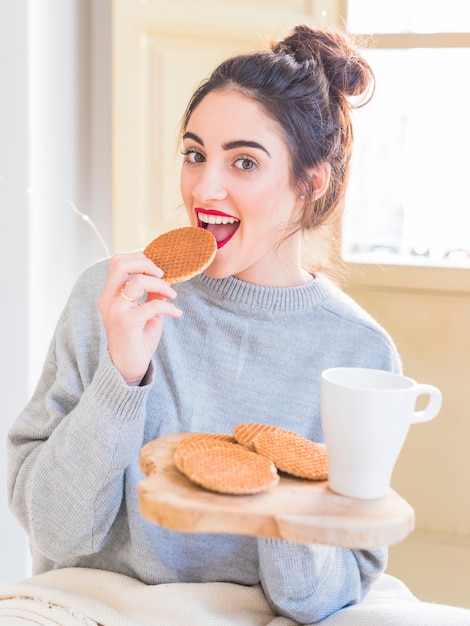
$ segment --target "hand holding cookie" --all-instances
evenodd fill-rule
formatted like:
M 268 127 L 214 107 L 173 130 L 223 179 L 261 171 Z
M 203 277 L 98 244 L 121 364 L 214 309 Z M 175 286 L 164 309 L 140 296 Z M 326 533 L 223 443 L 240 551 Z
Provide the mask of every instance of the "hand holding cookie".
M 150 361 L 159 343 L 163 327 L 164 316 L 179 317 L 182 312 L 170 301 L 177 295 L 169 284 L 161 278 L 162 272 L 148 259 L 141 253 L 117 254 L 112 257 L 107 281 L 99 301 L 99 307 L 106 332 L 109 354 L 114 364 L 128 385 L 139 385 L 148 370 Z M 147 299 L 147 294 L 153 295 Z
M 99 302 L 99 306 L 107 334 L 109 353 L 114 364 L 129 385 L 139 385 L 148 370 L 150 361 L 159 343 L 163 327 L 164 316 L 179 317 L 182 312 L 170 302 L 176 295 L 170 284 L 187 280 L 205 270 L 214 259 L 217 248 L 216 240 L 210 232 L 200 228 L 184 227 L 172 230 L 157 237 L 145 248 L 144 253 L 134 253 L 115 255 L 112 259 L 107 282 Z

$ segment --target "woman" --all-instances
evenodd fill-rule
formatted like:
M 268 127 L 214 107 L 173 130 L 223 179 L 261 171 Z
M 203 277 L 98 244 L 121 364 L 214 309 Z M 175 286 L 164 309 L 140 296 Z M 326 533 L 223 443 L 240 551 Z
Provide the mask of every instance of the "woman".
M 302 623 L 317 621 L 346 606 L 358 603 L 386 566 L 386 549 L 363 551 L 234 535 L 187 534 L 166 530 L 143 519 L 137 504 L 137 484 L 142 478 L 138 462 L 140 448 L 151 439 L 180 431 L 213 431 L 230 433 L 237 423 L 253 421 L 278 425 L 322 442 L 319 408 L 320 371 L 333 366 L 363 366 L 400 372 L 400 360 L 391 339 L 381 327 L 327 279 L 320 266 L 306 269 L 301 262 L 301 242 L 305 232 L 318 232 L 337 215 L 345 188 L 352 146 L 349 96 L 371 93 L 373 72 L 344 35 L 324 33 L 300 25 L 269 51 L 235 57 L 221 64 L 191 98 L 182 125 L 181 192 L 191 225 L 211 229 L 219 244 L 215 260 L 204 274 L 171 288 L 158 268 L 141 253 L 119 254 L 86 270 L 76 284 L 58 324 L 39 384 L 33 397 L 12 428 L 9 437 L 10 491 L 11 507 L 30 537 L 35 573 L 66 567 L 98 568 L 127 575 L 149 584 L 222 581 L 248 585 L 260 584 L 273 611 Z M 149 294 L 141 307 L 135 300 Z

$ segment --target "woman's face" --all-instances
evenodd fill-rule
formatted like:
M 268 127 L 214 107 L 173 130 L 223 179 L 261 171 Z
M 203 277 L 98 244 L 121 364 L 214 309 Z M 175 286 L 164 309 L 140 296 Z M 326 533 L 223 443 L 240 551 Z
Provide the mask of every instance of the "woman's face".
M 257 103 L 232 90 L 210 92 L 191 114 L 183 139 L 184 160 L 181 172 L 181 192 L 192 226 L 207 227 L 214 234 L 218 242 L 218 250 L 215 260 L 205 273 L 218 279 L 232 275 L 248 282 L 272 286 L 288 286 L 306 283 L 305 272 L 300 268 L 299 237 L 290 237 L 283 241 L 287 228 L 302 204 L 298 193 L 290 185 L 290 159 L 288 150 L 275 121 L 268 117 Z

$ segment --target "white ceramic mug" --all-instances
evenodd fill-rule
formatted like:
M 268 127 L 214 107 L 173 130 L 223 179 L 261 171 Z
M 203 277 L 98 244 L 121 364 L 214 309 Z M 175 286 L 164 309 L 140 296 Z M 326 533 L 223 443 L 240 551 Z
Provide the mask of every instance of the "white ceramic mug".
M 409 430 L 410 424 L 428 421 L 436 417 L 442 405 L 442 395 L 439 389 L 431 385 L 418 383 L 411 378 L 385 371 L 365 368 L 339 367 L 323 370 L 321 381 L 321 413 L 323 429 L 329 460 L 329 485 L 332 490 L 342 495 L 365 499 L 375 499 L 385 496 L 390 485 L 393 470 Z M 424 409 L 416 410 L 417 398 L 426 394 L 430 399 Z

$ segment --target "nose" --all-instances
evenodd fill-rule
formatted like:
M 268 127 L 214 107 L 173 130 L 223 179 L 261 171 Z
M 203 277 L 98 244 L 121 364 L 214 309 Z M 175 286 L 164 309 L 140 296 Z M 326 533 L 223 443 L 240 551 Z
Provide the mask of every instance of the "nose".
M 211 166 L 206 162 L 203 167 L 200 167 L 198 179 L 193 188 L 193 196 L 195 200 L 201 203 L 206 203 L 215 200 L 224 200 L 227 196 L 227 192 L 223 183 L 223 179 L 220 171 L 217 166 Z

